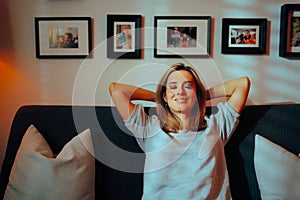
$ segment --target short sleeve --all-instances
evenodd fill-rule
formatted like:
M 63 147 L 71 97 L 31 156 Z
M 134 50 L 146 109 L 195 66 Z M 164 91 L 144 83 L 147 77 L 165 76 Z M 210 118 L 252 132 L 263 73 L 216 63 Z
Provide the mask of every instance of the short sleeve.
M 226 144 L 229 139 L 230 137 L 232 132 L 234 131 L 237 126 L 239 121 L 238 119 L 240 115 L 240 114 L 235 111 L 231 106 L 231 105 L 226 102 L 224 103 L 220 103 L 217 105 L 218 109 L 217 113 L 214 116 L 215 121 L 218 128 L 218 132 L 219 132 L 222 139 Z
M 160 124 L 159 126 L 159 121 L 156 115 L 154 115 L 150 116 L 145 113 L 143 105 L 137 104 L 134 109 L 132 113 L 128 119 L 124 121 L 125 125 L 133 134 L 136 138 L 144 139 L 152 136 L 151 132 L 152 133 L 154 134 L 159 130 Z

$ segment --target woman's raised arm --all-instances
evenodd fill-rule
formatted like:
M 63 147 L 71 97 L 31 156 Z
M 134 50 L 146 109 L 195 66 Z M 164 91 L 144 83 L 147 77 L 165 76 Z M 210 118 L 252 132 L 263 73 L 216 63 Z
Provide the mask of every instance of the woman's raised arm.
M 109 92 L 112 98 L 118 111 L 123 119 L 124 120 L 128 119 L 133 111 L 134 109 L 134 104 L 130 101 L 135 100 L 155 101 L 155 92 L 141 88 L 131 85 L 113 82 L 112 82 L 109 87 Z
M 229 97 L 227 101 L 231 106 L 233 109 L 239 113 L 241 112 L 247 100 L 250 88 L 250 82 L 249 78 L 245 76 L 240 78 L 234 79 L 224 83 L 211 88 L 207 90 L 207 100 L 208 100 L 221 97 Z

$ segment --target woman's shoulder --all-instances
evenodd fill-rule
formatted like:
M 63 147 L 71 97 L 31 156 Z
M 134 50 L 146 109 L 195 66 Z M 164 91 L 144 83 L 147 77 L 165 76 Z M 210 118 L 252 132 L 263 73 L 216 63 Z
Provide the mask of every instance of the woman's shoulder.
M 233 116 L 231 117 L 237 118 L 241 115 L 235 111 L 231 105 L 227 102 L 219 102 L 216 107 L 217 109 L 214 113 L 214 110 L 210 111 L 213 113 L 211 114 L 206 116 L 205 119 L 208 122 L 216 118 L 226 117 L 228 115 Z

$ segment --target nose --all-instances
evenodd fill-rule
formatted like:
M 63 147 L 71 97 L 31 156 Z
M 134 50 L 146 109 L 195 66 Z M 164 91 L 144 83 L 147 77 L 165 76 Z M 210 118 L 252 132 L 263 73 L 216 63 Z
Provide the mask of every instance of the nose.
M 184 86 L 182 86 L 178 88 L 177 95 L 185 95 L 186 93 Z

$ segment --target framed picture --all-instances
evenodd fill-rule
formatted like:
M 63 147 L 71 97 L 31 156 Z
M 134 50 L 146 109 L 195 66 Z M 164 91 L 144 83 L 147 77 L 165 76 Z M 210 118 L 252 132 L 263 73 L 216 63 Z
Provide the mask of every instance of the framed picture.
M 142 15 L 116 15 L 109 14 L 107 17 L 107 58 L 141 58 L 141 31 Z
M 154 57 L 159 58 L 193 58 L 210 57 L 210 49 L 211 43 L 210 39 L 211 35 L 211 16 L 155 16 L 154 19 L 155 32 L 154 35 Z
M 300 4 L 286 4 L 281 6 L 281 11 L 280 32 L 279 56 L 289 58 L 300 58 Z
M 92 36 L 91 27 L 91 17 L 35 17 L 35 31 L 36 53 L 36 57 L 39 58 L 84 58 L 88 57 L 92 49 L 91 34 Z
M 267 18 L 223 18 L 222 23 L 222 43 L 221 52 L 224 54 L 264 54 L 266 51 L 266 46 L 267 24 Z

